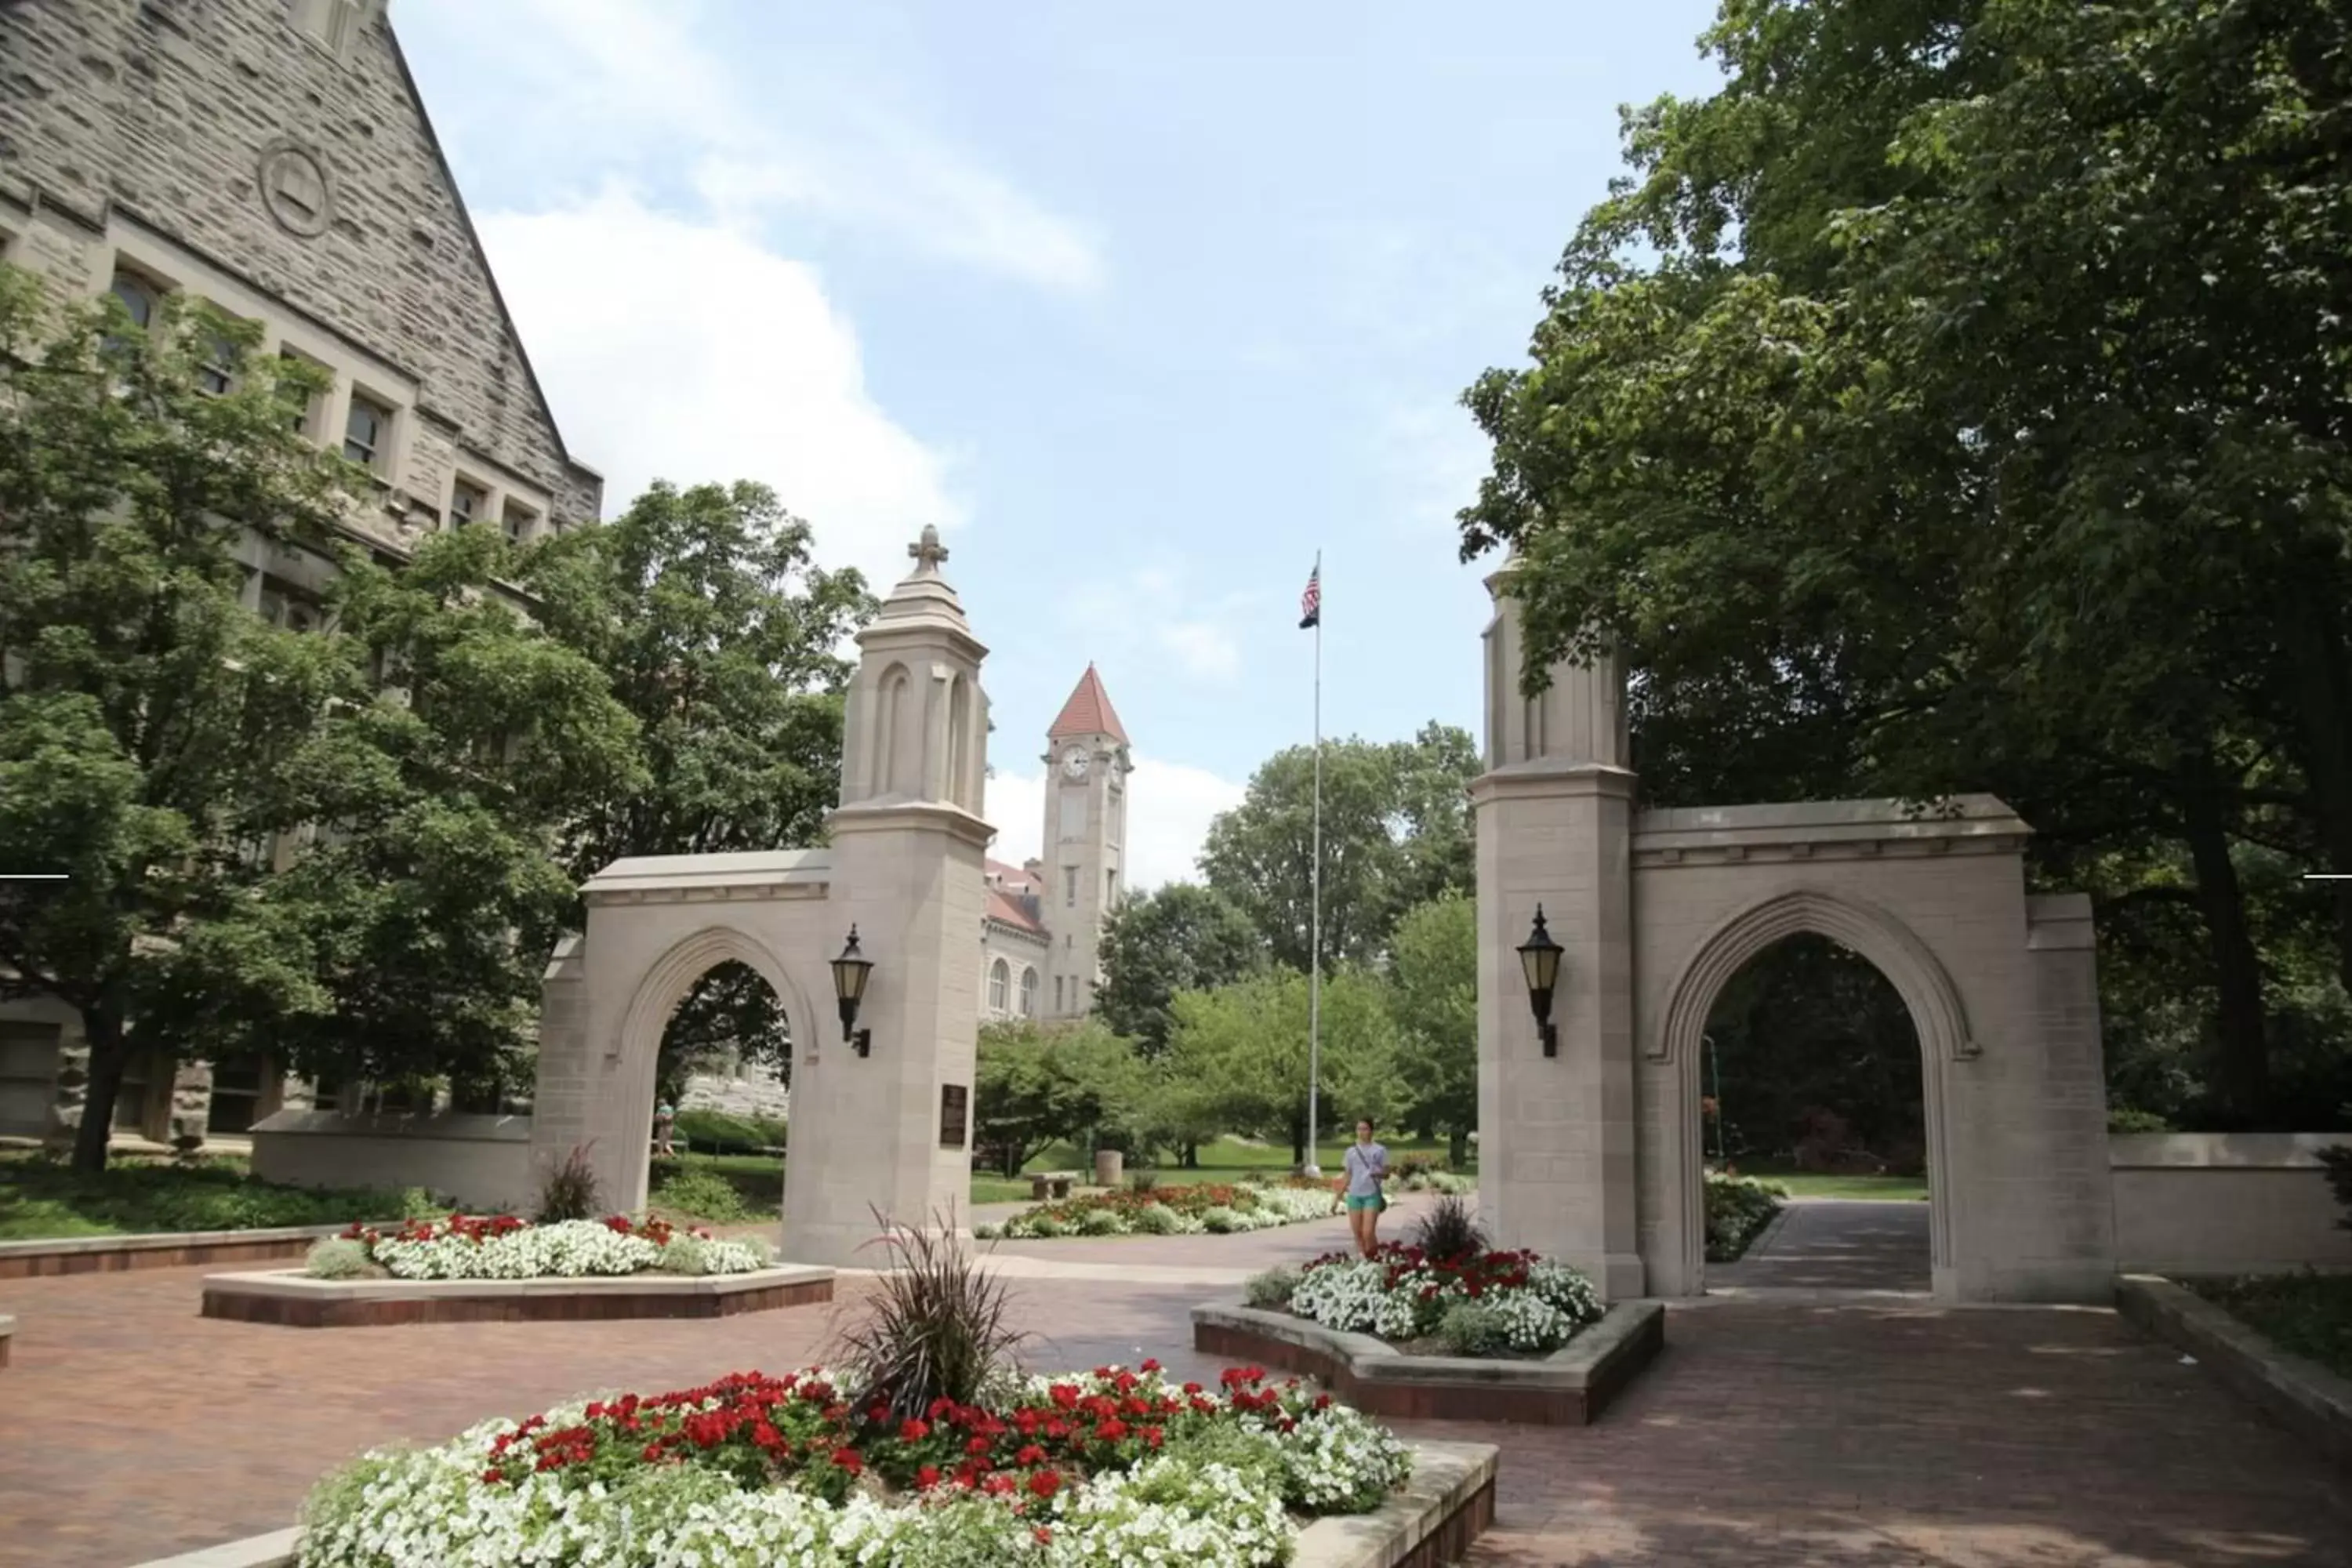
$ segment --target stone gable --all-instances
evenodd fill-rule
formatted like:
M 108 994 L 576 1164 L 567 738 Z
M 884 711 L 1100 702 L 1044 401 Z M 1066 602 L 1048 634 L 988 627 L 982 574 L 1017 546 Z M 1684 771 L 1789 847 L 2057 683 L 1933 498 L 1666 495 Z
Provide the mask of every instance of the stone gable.
M 421 416 L 454 444 L 505 466 L 548 494 L 560 522 L 593 521 L 601 510 L 601 479 L 569 457 L 503 304 L 389 23 L 371 0 L 0 0 L 0 188 L 100 228 L 116 210 L 162 233 L 415 378 Z M 297 26 L 349 11 L 339 49 Z

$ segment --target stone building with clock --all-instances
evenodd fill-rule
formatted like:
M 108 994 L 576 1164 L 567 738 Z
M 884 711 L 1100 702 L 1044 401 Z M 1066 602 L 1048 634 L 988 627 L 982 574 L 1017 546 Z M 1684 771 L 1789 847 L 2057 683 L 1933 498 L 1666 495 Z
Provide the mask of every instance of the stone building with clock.
M 1102 927 L 1123 890 L 1128 779 L 1132 764 L 1128 737 L 1095 667 L 1090 664 L 1047 732 L 1041 856 L 1019 867 L 988 860 L 989 896 L 983 931 L 983 1016 L 1073 1019 L 1088 1012 L 1100 977 Z
M 496 282 L 380 0 L 0 0 L 0 260 L 40 277 L 61 300 L 114 296 L 144 326 L 171 294 L 196 296 L 260 328 L 265 351 L 311 361 L 332 374 L 331 388 L 298 415 L 302 430 L 371 472 L 373 493 L 342 522 L 346 538 L 394 563 L 435 530 L 495 526 L 520 542 L 598 519 L 603 480 L 565 445 Z M 303 1090 L 262 1061 L 134 1068 L 116 1111 L 120 1136 L 234 1135 Z M 0 1005 L 0 1137 L 41 1134 L 79 1120 L 79 1027 L 70 1008 L 38 1000 Z M 247 534 L 239 542 L 247 605 L 284 626 L 318 626 L 331 565 L 325 556 Z M 256 855 L 281 865 L 297 845 L 255 845 Z

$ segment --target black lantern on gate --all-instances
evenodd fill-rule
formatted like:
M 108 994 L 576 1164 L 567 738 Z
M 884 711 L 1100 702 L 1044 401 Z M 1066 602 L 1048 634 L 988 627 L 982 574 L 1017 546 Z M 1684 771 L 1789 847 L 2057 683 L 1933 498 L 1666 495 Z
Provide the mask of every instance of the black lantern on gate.
M 1545 1057 L 1557 1057 L 1558 1034 L 1550 1015 L 1563 950 L 1549 933 L 1540 904 L 1536 913 L 1529 939 L 1517 948 L 1528 990 L 1530 1009 L 1537 1024 Z
M 861 1058 L 870 1055 L 871 1030 L 855 1027 L 874 964 L 860 952 L 856 928 L 853 924 L 844 952 L 830 963 L 845 1040 Z

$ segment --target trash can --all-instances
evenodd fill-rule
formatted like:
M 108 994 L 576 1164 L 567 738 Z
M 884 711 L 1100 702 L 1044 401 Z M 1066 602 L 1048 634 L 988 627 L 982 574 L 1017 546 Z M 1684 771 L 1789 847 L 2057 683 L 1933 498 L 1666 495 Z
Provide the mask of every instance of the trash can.
M 1123 1152 L 1117 1150 L 1099 1150 L 1095 1154 L 1095 1184 L 1100 1187 L 1116 1188 L 1123 1184 Z

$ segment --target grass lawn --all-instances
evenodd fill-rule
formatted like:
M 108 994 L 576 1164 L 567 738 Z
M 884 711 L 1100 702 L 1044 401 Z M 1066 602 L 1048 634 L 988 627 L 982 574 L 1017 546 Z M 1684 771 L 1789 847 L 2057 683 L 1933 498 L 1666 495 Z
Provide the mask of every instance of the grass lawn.
M 404 1210 L 403 1194 L 360 1190 L 311 1191 L 257 1181 L 238 1160 L 208 1160 L 191 1165 L 118 1158 L 99 1176 L 84 1176 L 31 1152 L 0 1153 L 0 1240 L 29 1240 L 137 1233 L 247 1229 L 399 1218 Z
M 2261 1332 L 2284 1351 L 2308 1358 L 2346 1377 L 2352 1377 L 2352 1276 L 2305 1274 L 2181 1281 L 2196 1293 L 2218 1304 Z
M 1764 1179 L 1785 1186 L 1794 1197 L 1925 1201 L 1929 1194 L 1924 1175 L 1855 1175 L 1798 1172 L 1735 1163 L 1738 1173 Z
M 1159 1185 L 1183 1185 L 1276 1179 L 1291 1172 L 1292 1161 L 1289 1146 L 1256 1144 L 1228 1138 L 1198 1149 L 1198 1168 L 1183 1169 L 1171 1162 L 1150 1165 Z M 1024 1166 L 1030 1172 L 1055 1170 L 1080 1171 L 1091 1178 L 1092 1158 L 1067 1145 L 1054 1145 Z M 1412 1154 L 1444 1162 L 1448 1148 L 1443 1141 L 1383 1140 L 1393 1169 Z M 1345 1149 L 1353 1142 L 1352 1136 L 1319 1142 L 1317 1163 L 1327 1175 L 1339 1175 Z M 1129 1172 L 1143 1168 L 1131 1160 L 1127 1163 Z M 1019 1195 L 1027 1197 L 1025 1184 Z
M 659 1207 L 662 1187 L 670 1172 L 707 1172 L 727 1183 L 761 1218 L 780 1214 L 789 1160 L 764 1155 L 686 1153 L 674 1163 L 656 1162 L 652 1172 L 653 1201 Z M 974 1173 L 967 1201 L 973 1205 L 1028 1200 L 1031 1194 L 1028 1181 L 1008 1181 L 992 1174 Z

